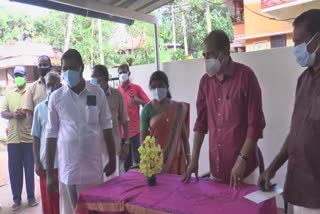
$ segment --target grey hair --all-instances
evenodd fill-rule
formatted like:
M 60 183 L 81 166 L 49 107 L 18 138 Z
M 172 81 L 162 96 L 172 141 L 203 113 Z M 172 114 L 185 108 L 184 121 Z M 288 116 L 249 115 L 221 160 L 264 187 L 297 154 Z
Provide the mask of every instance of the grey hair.
M 57 81 L 58 79 L 60 83 L 61 79 L 61 78 L 59 73 L 55 71 L 51 71 L 47 73 L 45 77 L 45 81 L 47 82 L 49 78 L 55 78 Z

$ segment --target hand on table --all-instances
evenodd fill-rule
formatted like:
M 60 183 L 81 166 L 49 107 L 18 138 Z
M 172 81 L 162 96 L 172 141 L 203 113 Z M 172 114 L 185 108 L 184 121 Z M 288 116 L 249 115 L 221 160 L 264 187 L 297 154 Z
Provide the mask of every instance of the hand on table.
M 196 177 L 197 180 L 199 180 L 198 175 L 198 161 L 191 161 L 191 162 L 188 166 L 186 173 L 184 174 L 183 181 L 184 183 L 188 183 L 190 179 L 192 174 L 194 173 Z
M 258 185 L 259 185 L 261 190 L 265 191 L 269 191 L 273 185 L 270 182 L 273 177 L 274 179 L 275 173 L 271 171 L 273 170 L 268 169 L 263 172 L 263 173 L 260 177 L 258 181 Z
M 104 169 L 104 172 L 107 177 L 111 175 L 115 172 L 116 168 L 116 160 L 115 158 L 111 158 L 108 162 Z
M 238 158 L 234 166 L 231 171 L 230 182 L 230 186 L 235 189 L 238 189 L 240 186 L 244 178 L 244 174 L 247 166 L 246 165 L 246 161 L 240 158 Z

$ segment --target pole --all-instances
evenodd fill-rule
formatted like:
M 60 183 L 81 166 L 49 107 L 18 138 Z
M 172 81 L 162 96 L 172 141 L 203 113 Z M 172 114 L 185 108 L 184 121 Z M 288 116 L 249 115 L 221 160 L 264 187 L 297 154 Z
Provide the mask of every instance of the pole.
M 102 20 L 100 19 L 99 18 L 97 23 L 98 27 L 98 31 L 99 45 L 100 63 L 100 64 L 104 65 L 105 64 L 104 60 L 103 45 L 103 39 L 102 24 Z
M 207 31 L 208 35 L 212 30 L 211 25 L 211 19 L 210 6 L 208 0 L 206 0 L 206 19 L 207 27 Z
M 185 56 L 188 56 L 189 55 L 188 50 L 187 34 L 186 28 L 187 28 L 186 24 L 185 15 L 183 12 L 182 17 L 182 24 L 183 30 L 184 44 Z
M 160 60 L 159 45 L 158 29 L 158 24 L 154 24 L 154 28 L 155 40 L 155 55 L 156 69 L 159 70 L 160 70 Z
M 172 4 L 171 8 L 172 22 L 173 39 L 173 48 L 175 52 L 177 50 L 176 45 L 176 36 L 175 23 L 174 8 Z

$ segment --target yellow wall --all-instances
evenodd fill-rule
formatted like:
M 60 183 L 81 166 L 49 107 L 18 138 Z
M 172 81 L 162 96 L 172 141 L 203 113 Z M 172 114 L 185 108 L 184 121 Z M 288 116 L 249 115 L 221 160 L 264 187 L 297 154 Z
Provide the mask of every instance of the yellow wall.
M 265 18 L 255 14 L 250 11 L 246 8 L 244 9 L 245 27 L 245 36 L 248 37 L 261 35 L 272 34 L 279 32 L 283 32 L 292 31 L 292 27 L 290 23 L 283 21 L 276 21 Z M 259 2 L 260 3 L 255 3 L 245 4 L 249 9 L 258 13 L 266 16 L 270 16 L 270 15 L 262 13 L 261 10 L 261 3 Z
M 254 51 L 258 51 L 268 49 L 272 48 L 271 47 L 271 41 L 270 43 L 271 37 L 269 36 L 267 37 L 263 37 L 252 39 L 247 39 L 246 42 L 246 50 L 247 52 Z M 286 35 L 287 41 L 287 47 L 291 47 L 293 46 L 292 33 L 290 33 Z

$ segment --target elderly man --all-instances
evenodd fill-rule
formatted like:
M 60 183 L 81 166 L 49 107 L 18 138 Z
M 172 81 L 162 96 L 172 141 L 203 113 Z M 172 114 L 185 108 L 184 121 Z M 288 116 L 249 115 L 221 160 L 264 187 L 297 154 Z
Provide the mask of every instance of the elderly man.
M 264 114 L 263 115 L 261 92 L 258 81 L 253 71 L 245 65 L 233 61 L 230 56 L 230 42 L 228 37 L 224 31 L 216 30 L 210 33 L 206 38 L 204 42 L 204 50 L 203 54 L 205 59 L 206 71 L 200 82 L 197 103 L 197 118 L 194 130 L 195 130 L 194 145 L 191 163 L 187 170 L 184 180 L 188 181 L 192 173 L 198 174 L 198 168 L 199 154 L 205 135 L 209 130 L 209 141 L 210 171 L 213 179 L 230 184 L 234 188 L 238 188 L 242 182 L 249 183 L 256 183 L 258 179 L 257 141 L 262 136 L 265 125 Z
M 287 201 L 294 205 L 295 214 L 320 214 L 320 116 L 320 9 L 312 9 L 298 16 L 293 23 L 294 29 L 293 33 L 294 47 L 294 53 L 298 64 L 302 67 L 308 67 L 298 79 L 296 91 L 296 97 L 290 130 L 285 142 L 281 150 L 261 177 L 259 183 L 263 189 L 269 190 L 270 186 L 270 180 L 274 177 L 277 170 L 288 160 L 287 175 L 284 190 L 284 196 Z
M 37 105 L 35 109 L 34 114 L 31 133 L 33 137 L 34 157 L 37 175 L 40 177 L 40 186 L 42 202 L 42 209 L 44 214 L 59 214 L 59 193 L 48 193 L 46 185 L 46 161 L 45 154 L 47 141 L 46 140 L 46 130 L 48 110 L 48 103 L 51 93 L 60 88 L 61 86 L 59 73 L 53 71 L 48 73 L 45 77 L 46 85 L 47 96 L 46 100 Z M 54 173 L 57 177 L 58 174 L 57 167 L 57 157 L 54 164 Z
M 60 194 L 60 214 L 69 214 L 74 213 L 78 198 L 81 191 L 97 185 L 103 182 L 103 171 L 108 176 L 114 172 L 116 167 L 116 161 L 114 139 L 112 133 L 112 118 L 104 92 L 100 87 L 92 85 L 84 80 L 83 75 L 84 65 L 80 54 L 77 50 L 71 49 L 63 54 L 61 61 L 63 76 L 66 85 L 52 93 L 49 100 L 48 111 L 47 138 L 46 161 L 47 159 L 47 185 L 49 192 L 53 192 L 57 190 L 57 178 L 54 174 L 54 164 L 56 149 L 58 150 L 58 166 Z M 104 139 L 107 146 L 109 161 L 103 170 L 102 162 L 101 141 L 101 132 L 103 132 Z
M 23 168 L 25 172 L 26 187 L 29 206 L 36 206 L 38 203 L 35 198 L 34 191 L 34 161 L 32 147 L 32 137 L 30 134 L 30 128 L 27 123 L 25 112 L 22 109 L 22 101 L 26 95 L 26 79 L 25 81 L 26 72 L 23 66 L 17 66 L 14 70 L 15 87 L 7 91 L 2 107 L 1 117 L 9 120 L 9 130 L 7 142 L 8 144 L 8 161 L 10 180 L 11 188 L 13 196 L 13 201 L 12 210 L 15 211 L 21 208 L 21 196 L 23 184 Z
M 126 106 L 122 95 L 119 90 L 114 88 L 110 87 L 108 83 L 109 79 L 109 73 L 107 67 L 103 65 L 97 65 L 93 67 L 91 83 L 94 85 L 99 85 L 104 91 L 108 101 L 109 107 L 111 111 L 112 115 L 113 127 L 113 133 L 115 141 L 116 147 L 117 161 L 116 176 L 124 172 L 124 162 L 127 158 L 129 149 L 129 142 L 128 140 L 129 136 L 128 115 Z M 120 135 L 121 132 L 122 127 L 124 134 L 123 142 Z M 108 159 L 106 156 L 106 152 L 104 152 L 104 161 Z
M 51 63 L 51 59 L 47 56 L 43 55 L 38 58 L 38 65 L 39 79 L 37 80 L 28 87 L 23 105 L 23 109 L 26 110 L 27 115 L 27 119 L 30 125 L 32 122 L 33 112 L 35 107 L 40 103 L 45 100 L 47 96 L 46 91 L 45 78 L 46 74 L 50 71 L 52 66 Z

